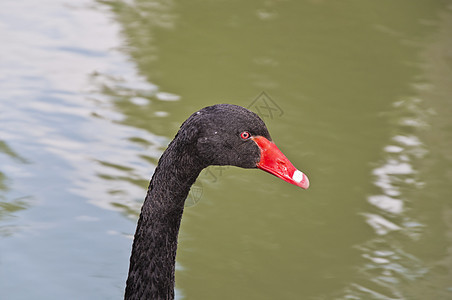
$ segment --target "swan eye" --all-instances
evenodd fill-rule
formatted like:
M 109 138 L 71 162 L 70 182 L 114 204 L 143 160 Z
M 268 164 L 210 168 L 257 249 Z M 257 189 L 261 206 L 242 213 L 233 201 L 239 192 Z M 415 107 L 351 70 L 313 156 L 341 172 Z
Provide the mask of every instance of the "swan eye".
M 250 138 L 251 136 L 249 132 L 245 131 L 241 133 L 240 136 L 243 140 L 246 140 Z

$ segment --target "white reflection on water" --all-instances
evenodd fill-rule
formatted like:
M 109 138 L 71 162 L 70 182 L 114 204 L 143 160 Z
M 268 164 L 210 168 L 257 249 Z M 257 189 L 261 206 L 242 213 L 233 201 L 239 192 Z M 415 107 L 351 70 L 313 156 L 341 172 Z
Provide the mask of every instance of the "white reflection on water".
M 400 214 L 403 210 L 403 203 L 401 200 L 384 195 L 375 195 L 373 196 L 369 196 L 368 199 L 369 203 L 370 203 L 379 208 L 385 211 L 395 214 Z
M 450 133 L 450 114 L 451 76 L 450 59 L 452 19 L 452 5 L 440 14 L 437 31 L 425 47 L 423 55 L 422 70 L 427 80 L 413 85 L 419 97 L 412 97 L 394 103 L 394 111 L 390 113 L 395 122 L 395 132 L 391 141 L 384 149 L 384 160 L 374 169 L 375 185 L 381 192 L 368 197 L 368 201 L 375 209 L 371 211 L 374 216 L 365 215 L 366 219 L 377 235 L 357 247 L 363 259 L 358 271 L 359 278 L 347 288 L 345 299 L 451 299 L 451 246 L 450 179 L 451 144 Z M 382 231 L 377 222 L 372 223 L 375 214 L 396 225 L 399 229 Z M 422 174 L 425 179 L 425 183 L 420 179 Z
M 375 230 L 376 234 L 380 235 L 384 235 L 392 231 L 401 229 L 399 226 L 389 221 L 383 217 L 377 214 L 363 214 L 366 218 L 367 223 Z
M 65 161 L 70 167 L 65 170 L 72 183 L 71 191 L 88 199 L 92 203 L 104 208 L 113 208 L 112 203 L 121 202 L 125 205 L 140 206 L 135 200 L 143 198 L 143 188 L 131 183 L 135 180 L 143 180 L 143 174 L 150 174 L 152 167 L 140 160 L 140 154 L 157 158 L 168 141 L 147 131 L 118 124 L 126 117 L 115 109 L 110 98 L 99 87 L 114 89 L 117 94 L 123 93 L 134 105 L 141 106 L 149 104 L 148 95 L 155 95 L 159 99 L 167 101 L 180 100 L 177 95 L 162 92 L 136 73 L 135 67 L 119 49 L 121 40 L 119 33 L 121 29 L 116 22 L 109 20 L 103 6 L 92 7 L 92 1 L 79 1 L 75 4 L 63 1 L 47 0 L 35 4 L 11 1 L 2 4 L 0 31 L 3 40 L 0 55 L 2 98 L 0 109 L 3 113 L 1 122 L 8 128 L 1 138 L 25 150 L 20 144 L 28 144 L 32 153 L 36 148 Z M 147 141 L 147 146 L 129 143 L 131 137 Z M 129 166 L 134 170 L 126 171 L 111 165 L 116 163 Z M 99 177 L 100 174 L 109 174 L 110 179 Z M 160 116 L 164 116 L 166 112 L 155 112 Z M 131 97 L 137 93 L 145 97 Z M 98 162 L 111 162 L 110 166 Z
M 420 187 L 424 184 L 417 178 L 417 172 L 412 164 L 412 160 L 422 158 L 427 152 L 419 138 L 412 134 L 403 135 L 399 133 L 392 137 L 391 144 L 384 147 L 385 159 L 378 167 L 374 168 L 372 172 L 375 177 L 374 185 L 380 188 L 382 194 L 372 195 L 368 197 L 368 202 L 383 211 L 395 215 L 399 215 L 403 213 L 404 209 L 404 204 L 403 191 L 409 189 L 415 189 Z M 424 117 L 419 106 L 419 99 L 407 99 L 403 101 L 399 101 L 394 104 L 398 125 L 404 128 L 416 127 L 420 124 L 425 124 Z M 392 223 L 382 217 L 381 218 L 386 221 L 378 221 L 372 214 L 368 214 L 367 218 L 368 222 L 378 233 L 382 234 L 381 226 L 376 224 L 388 223 Z M 407 112 L 411 114 L 411 117 L 407 117 L 399 118 L 398 114 L 406 114 Z M 393 230 L 400 228 L 394 224 L 394 226 L 385 226 Z M 412 122 L 406 122 L 406 120 L 412 120 Z M 414 124 L 409 126 L 406 124 Z
M 3 1 L 0 13 L 0 35 L 2 39 L 0 50 L 0 116 L 1 122 L 0 139 L 24 161 L 0 155 L 0 171 L 8 176 L 8 188 L 0 204 L 23 206 L 23 211 L 13 213 L 14 217 L 0 220 L 1 234 L 9 235 L 0 242 L 0 299 L 45 299 L 117 299 L 123 294 L 130 251 L 130 240 L 125 241 L 124 228 L 135 226 L 119 214 L 96 208 L 118 209 L 129 214 L 136 213 L 145 194 L 142 182 L 146 182 L 151 174 L 153 165 L 152 161 L 157 159 L 168 142 L 167 138 L 155 135 L 146 130 L 122 124 L 125 115 L 115 107 L 114 99 L 102 89 L 113 89 L 128 99 L 136 97 L 130 105 L 145 106 L 147 96 L 162 92 L 137 73 L 129 58 L 118 50 L 121 45 L 120 28 L 104 7 L 90 0 L 73 2 L 65 0 Z M 175 100 L 176 95 L 160 94 L 166 100 Z M 25 199 L 23 204 L 13 199 Z M 27 289 L 16 288 L 27 285 Z M 122 232 L 115 236 L 110 233 Z
M 419 128 L 420 124 L 425 124 L 419 103 L 419 99 L 405 99 L 407 100 L 395 102 L 393 116 L 397 125 L 397 132 L 391 139 L 390 144 L 383 148 L 384 158 L 378 166 L 373 169 L 374 185 L 380 190 L 379 194 L 369 195 L 367 201 L 376 209 L 371 212 L 362 213 L 367 224 L 374 230 L 376 237 L 357 247 L 361 252 L 364 262 L 358 271 L 363 275 L 363 279 L 350 285 L 347 292 L 350 297 L 362 297 L 372 299 L 404 299 L 404 293 L 399 287 L 405 281 L 423 277 L 428 270 L 419 259 L 409 253 L 397 240 L 403 237 L 416 240 L 423 225 L 419 222 L 413 219 L 407 211 L 414 200 L 409 198 L 413 191 L 423 186 L 413 163 L 416 159 L 422 158 L 427 152 L 419 138 L 413 134 L 413 127 Z

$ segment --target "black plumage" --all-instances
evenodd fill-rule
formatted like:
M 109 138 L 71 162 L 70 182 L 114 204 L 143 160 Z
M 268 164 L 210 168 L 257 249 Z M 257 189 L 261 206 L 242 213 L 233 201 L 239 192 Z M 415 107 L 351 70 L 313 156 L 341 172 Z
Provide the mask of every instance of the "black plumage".
M 151 180 L 145 201 L 143 205 L 135 234 L 125 295 L 125 299 L 174 299 L 174 281 L 177 240 L 185 200 L 192 185 L 195 181 L 202 169 L 210 165 L 231 165 L 244 168 L 256 168 L 261 156 L 261 150 L 251 137 L 261 136 L 271 141 L 268 131 L 263 121 L 254 113 L 242 107 L 228 104 L 219 104 L 204 108 L 193 114 L 183 123 L 175 137 L 161 157 Z

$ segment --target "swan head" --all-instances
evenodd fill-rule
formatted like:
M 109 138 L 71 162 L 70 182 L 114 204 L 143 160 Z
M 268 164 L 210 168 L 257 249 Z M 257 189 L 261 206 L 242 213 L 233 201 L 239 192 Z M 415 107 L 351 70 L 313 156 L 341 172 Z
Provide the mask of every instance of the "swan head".
M 191 149 L 195 150 L 204 167 L 211 165 L 230 165 L 245 168 L 259 168 L 276 176 L 290 183 L 305 189 L 309 187 L 309 181 L 306 175 L 297 169 L 293 165 L 276 146 L 272 141 L 266 125 L 258 115 L 240 106 L 228 104 L 219 104 L 206 107 L 192 114 L 182 125 L 178 134 L 180 139 L 184 139 L 192 145 Z

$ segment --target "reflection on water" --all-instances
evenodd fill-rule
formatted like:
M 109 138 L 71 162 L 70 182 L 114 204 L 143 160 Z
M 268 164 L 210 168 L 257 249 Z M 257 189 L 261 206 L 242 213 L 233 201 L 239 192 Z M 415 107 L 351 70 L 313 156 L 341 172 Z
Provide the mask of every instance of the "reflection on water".
M 123 293 L 130 247 L 129 233 L 133 230 L 134 224 L 116 212 L 110 215 L 111 210 L 120 211 L 134 219 L 139 209 L 147 179 L 157 158 L 167 143 L 167 138 L 158 136 L 138 127 L 122 125 L 124 114 L 116 108 L 114 100 L 103 90 L 111 82 L 124 90 L 154 91 L 155 87 L 136 73 L 134 66 L 120 51 L 119 25 L 108 19 L 107 9 L 90 1 L 73 2 L 54 0 L 46 0 L 38 3 L 27 1 L 3 3 L 0 19 L 0 33 L 3 41 L 0 50 L 0 83 L 2 92 L 0 104 L 0 220 L 0 298 L 17 299 L 41 298 L 46 299 L 114 299 Z
M 428 115 L 425 114 L 419 98 L 410 98 L 394 103 L 394 107 L 389 116 L 395 124 L 395 134 L 391 139 L 390 144 L 383 148 L 383 155 L 384 159 L 372 172 L 375 178 L 374 184 L 378 188 L 380 193 L 368 197 L 368 202 L 374 206 L 372 213 L 362 213 L 366 221 L 375 231 L 376 237 L 356 247 L 362 254 L 364 261 L 357 271 L 363 275 L 359 281 L 351 284 L 346 292 L 349 299 L 369 298 L 376 299 L 401 299 L 405 298 L 402 286 L 407 282 L 413 282 L 421 278 L 428 272 L 428 268 L 423 261 L 410 252 L 411 248 L 406 246 L 401 241 L 407 239 L 418 241 L 425 226 L 419 218 L 411 213 L 412 203 L 421 200 L 416 195 L 416 191 L 424 187 L 424 183 L 419 175 L 419 170 L 416 170 L 415 163 L 423 158 L 428 153 L 424 145 L 415 134 L 426 128 Z
M 18 168 L 14 164 L 26 164 L 27 160 L 22 157 L 9 147 L 7 143 L 1 140 L 0 141 L 0 162 L 2 173 L 0 170 L 0 236 L 10 236 L 19 229 L 18 227 L 9 223 L 9 220 L 15 217 L 15 213 L 27 208 L 29 205 L 29 197 L 10 198 L 6 196 L 7 192 L 10 190 L 9 185 L 8 178 L 4 173 L 13 174 Z
M 396 101 L 393 105 L 394 109 L 389 114 L 395 125 L 394 133 L 389 144 L 384 147 L 384 159 L 373 171 L 375 185 L 381 193 L 369 196 L 368 201 L 377 209 L 372 213 L 363 213 L 367 223 L 375 230 L 377 237 L 357 246 L 364 260 L 358 272 L 364 276 L 347 288 L 345 299 L 450 299 L 452 290 L 450 271 L 452 267 L 451 239 L 450 232 L 451 226 L 450 202 L 451 192 L 438 187 L 437 177 L 439 169 L 432 170 L 431 159 L 436 160 L 450 166 L 452 162 L 450 155 L 450 135 L 450 131 L 441 126 L 450 120 L 450 100 L 452 69 L 443 67 L 450 64 L 447 58 L 451 55 L 444 49 L 450 49 L 451 42 L 452 14 L 443 12 L 441 21 L 438 25 L 439 33 L 435 37 L 436 41 L 426 48 L 423 56 L 425 60 L 423 66 L 426 76 L 418 83 L 414 85 L 418 96 Z M 447 237 L 445 248 L 436 247 L 428 243 L 437 234 Z M 438 226 L 430 218 L 438 218 L 444 221 L 444 226 Z M 444 177 L 446 186 L 451 179 L 450 173 Z M 445 83 L 442 78 L 449 78 L 449 83 Z M 436 139 L 437 133 L 444 138 Z M 429 206 L 423 203 L 436 203 Z M 428 217 L 434 210 L 433 217 Z

